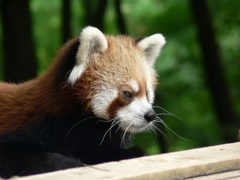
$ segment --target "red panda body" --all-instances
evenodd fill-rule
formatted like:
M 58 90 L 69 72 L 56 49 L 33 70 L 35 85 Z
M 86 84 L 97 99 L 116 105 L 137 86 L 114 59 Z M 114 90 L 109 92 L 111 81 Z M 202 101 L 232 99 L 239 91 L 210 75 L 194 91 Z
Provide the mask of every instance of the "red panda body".
M 150 128 L 155 118 L 155 114 L 151 107 L 154 97 L 154 90 L 157 84 L 155 72 L 152 67 L 156 58 L 165 42 L 163 37 L 159 34 L 148 37 L 138 41 L 126 36 L 111 37 L 103 34 L 97 28 L 87 27 L 81 33 L 79 38 L 72 39 L 62 48 L 48 71 L 38 78 L 18 85 L 5 83 L 0 83 L 0 176 L 6 178 L 16 175 L 20 176 L 47 172 L 74 167 L 82 166 L 82 164 L 93 164 L 142 156 L 144 153 L 138 148 L 127 148 L 122 145 L 130 141 L 130 134 L 140 132 Z

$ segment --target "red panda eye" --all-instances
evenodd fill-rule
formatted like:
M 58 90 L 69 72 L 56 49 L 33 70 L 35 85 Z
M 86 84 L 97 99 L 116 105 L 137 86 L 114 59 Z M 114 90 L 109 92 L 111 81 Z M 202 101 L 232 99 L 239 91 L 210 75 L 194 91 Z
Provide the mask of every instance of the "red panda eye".
M 131 92 L 129 91 L 123 91 L 123 95 L 125 99 L 130 100 L 134 99 L 133 98 L 133 96 Z

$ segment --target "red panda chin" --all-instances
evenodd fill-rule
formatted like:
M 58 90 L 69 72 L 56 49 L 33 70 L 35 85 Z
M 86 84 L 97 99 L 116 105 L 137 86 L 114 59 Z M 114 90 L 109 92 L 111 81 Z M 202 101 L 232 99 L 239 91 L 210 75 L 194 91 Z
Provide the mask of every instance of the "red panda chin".
M 125 131 L 132 133 L 138 133 L 143 131 L 150 130 L 153 125 L 153 121 L 155 120 L 155 113 L 152 109 L 152 107 L 150 103 L 148 102 L 146 97 L 136 97 L 131 103 L 124 107 L 118 110 L 117 115 L 118 118 L 119 116 L 119 126 Z M 150 112 L 152 112 L 152 114 L 149 118 L 149 116 L 145 116 Z

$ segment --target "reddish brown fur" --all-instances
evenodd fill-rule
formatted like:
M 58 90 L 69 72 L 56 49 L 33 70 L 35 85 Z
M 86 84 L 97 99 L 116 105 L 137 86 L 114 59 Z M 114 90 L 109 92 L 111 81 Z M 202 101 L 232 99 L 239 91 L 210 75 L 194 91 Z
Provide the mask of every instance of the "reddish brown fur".
M 26 127 L 36 123 L 42 119 L 42 116 L 48 113 L 53 115 L 57 115 L 61 112 L 67 111 L 73 104 L 73 92 L 72 94 L 71 89 L 66 87 L 64 91 L 56 89 L 56 76 L 57 72 L 56 72 L 64 59 L 63 58 L 64 53 L 68 53 L 68 49 L 72 44 L 76 43 L 77 39 L 74 39 L 64 46 L 60 53 L 57 57 L 53 64 L 49 69 L 46 74 L 40 77 L 35 79 L 18 85 L 14 84 L 0 83 L 0 134 L 14 131 L 19 130 Z
M 61 75 L 61 68 L 65 68 L 66 60 L 69 57 L 65 57 L 71 50 L 71 46 L 76 46 L 78 39 L 76 38 L 70 41 L 60 50 L 60 52 L 50 68 L 43 76 L 27 82 L 18 85 L 14 84 L 0 83 L 0 133 L 12 132 L 42 121 L 44 114 L 57 115 L 60 113 L 69 111 L 77 100 L 84 104 L 87 109 L 91 111 L 90 101 L 98 89 L 100 87 L 104 85 L 110 88 L 115 87 L 120 91 L 122 87 L 126 87 L 130 77 L 138 82 L 140 91 L 135 95 L 140 97 L 146 95 L 146 86 L 148 77 L 147 72 L 151 76 L 155 87 L 156 83 L 155 73 L 151 71 L 144 61 L 144 53 L 136 45 L 136 41 L 130 37 L 124 36 L 114 37 L 110 36 L 106 36 L 108 43 L 108 48 L 106 52 L 97 56 L 93 56 L 88 67 L 79 80 L 72 87 L 70 84 L 66 84 L 67 73 L 63 71 Z M 120 96 L 111 104 L 108 111 L 110 118 L 114 116 L 117 110 L 127 104 Z M 68 70 L 69 72 L 72 67 Z

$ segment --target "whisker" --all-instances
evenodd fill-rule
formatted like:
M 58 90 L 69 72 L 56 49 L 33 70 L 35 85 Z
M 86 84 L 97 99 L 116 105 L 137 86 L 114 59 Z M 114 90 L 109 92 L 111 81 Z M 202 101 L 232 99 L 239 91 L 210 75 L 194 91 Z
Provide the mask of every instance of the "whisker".
M 168 139 L 166 135 L 164 133 L 158 126 L 159 125 L 154 124 L 157 123 L 156 119 L 155 121 L 152 122 L 152 124 L 154 131 L 156 131 L 160 133 L 167 139 Z M 156 134 L 158 135 L 157 132 Z
M 180 120 L 185 121 L 183 119 L 171 113 L 170 114 L 168 113 L 157 113 L 157 115 L 165 115 L 174 117 Z
M 111 134 L 111 130 L 114 126 L 120 123 L 120 121 L 115 121 L 118 119 L 114 119 L 116 120 L 112 121 L 112 123 L 110 127 L 111 128 L 107 128 L 109 129 L 105 132 L 101 141 L 99 144 L 100 146 L 102 144 L 108 132 L 110 132 L 109 134 Z M 111 137 L 110 136 L 110 138 L 111 138 Z
M 149 126 L 150 131 L 151 129 L 150 133 L 154 135 L 154 140 L 156 140 L 158 136 L 159 138 L 160 136 L 157 129 L 155 129 L 156 127 L 156 125 L 152 123 L 151 126 Z M 160 130 L 160 133 L 165 135 L 164 136 L 166 135 Z
M 129 116 L 129 114 L 133 114 L 131 112 L 130 113 L 126 113 L 125 115 L 118 116 L 118 118 L 130 117 Z M 120 124 L 126 125 L 124 124 L 128 125 L 129 124 L 124 121 L 120 121 L 122 122 Z M 115 132 L 120 131 L 118 130 L 122 127 L 119 126 Z
M 85 121 L 89 119 L 94 118 L 94 116 L 92 116 L 87 118 L 86 118 L 78 122 L 72 126 L 66 135 L 65 140 L 65 144 L 67 141 L 67 139 L 70 133 L 76 126 Z
M 100 119 L 96 122 L 95 122 L 93 126 L 97 125 L 99 123 L 111 123 L 111 120 L 104 120 Z
M 155 140 L 158 135 L 157 131 L 154 129 L 154 125 L 155 126 L 152 122 L 151 125 L 147 128 L 151 131 L 149 132 L 153 134 L 154 134 Z M 152 133 L 152 132 L 153 132 L 154 133 Z
M 126 135 L 128 129 L 129 129 L 133 122 L 131 122 L 125 130 L 123 136 L 122 137 L 121 146 L 124 145 L 122 146 L 126 147 L 126 145 L 124 141 L 124 139 Z
M 159 106 L 153 106 L 153 108 L 158 108 L 164 111 L 165 112 L 167 113 L 160 113 L 157 115 L 167 115 L 172 116 L 180 120 L 185 121 L 183 119 L 172 113 L 168 111 L 164 108 Z
M 164 124 L 164 122 L 161 118 L 157 116 L 156 119 L 157 119 L 156 122 L 160 122 L 162 125 L 163 123 L 164 128 L 167 130 L 168 134 L 172 137 L 172 134 L 167 127 L 166 129 L 166 125 L 167 126 L 165 122 Z M 157 121 L 157 120 L 158 120 L 159 121 Z
M 153 108 L 158 108 L 166 112 L 166 113 L 170 113 L 170 114 L 172 113 L 168 111 L 164 108 L 160 106 L 153 106 Z
M 172 133 L 176 136 L 183 140 L 187 141 L 191 141 L 189 140 L 184 138 L 172 130 L 161 118 L 157 117 L 157 119 L 159 119 L 162 124 L 163 124 L 165 128 L 169 133 L 171 136 L 171 132 Z
M 116 121 L 120 118 L 127 117 L 126 113 L 125 115 L 119 116 L 116 117 L 109 120 L 108 122 L 112 122 L 111 123 L 110 129 L 109 127 L 106 132 L 105 132 L 101 141 L 99 144 L 100 146 L 102 144 L 107 134 L 109 133 L 109 137 L 111 140 L 111 133 L 112 135 L 111 131 L 113 127 L 121 123 L 121 121 Z M 120 128 L 120 126 L 119 126 L 115 132 L 117 132 Z
M 112 128 L 116 125 L 120 123 L 121 122 L 116 120 L 118 119 L 116 119 L 113 121 L 112 122 L 109 132 L 109 139 L 111 140 L 112 139 L 111 136 L 112 132 Z

